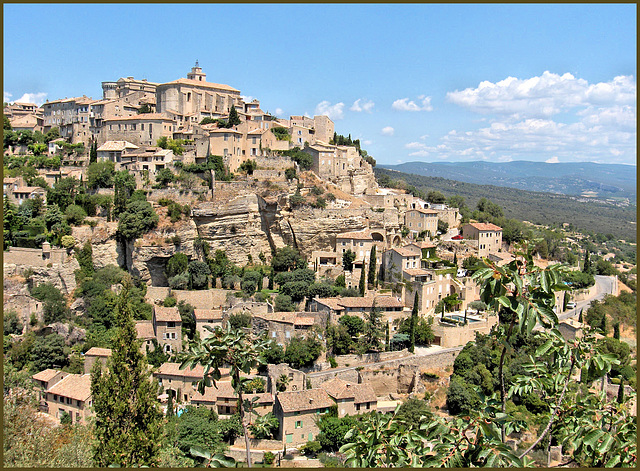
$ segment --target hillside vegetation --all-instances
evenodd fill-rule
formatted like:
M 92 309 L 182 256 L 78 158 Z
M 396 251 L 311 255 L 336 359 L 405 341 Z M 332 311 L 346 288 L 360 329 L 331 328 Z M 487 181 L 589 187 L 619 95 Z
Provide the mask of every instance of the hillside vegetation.
M 584 232 L 601 233 L 613 233 L 616 237 L 632 242 L 636 242 L 636 206 L 623 208 L 596 202 L 580 202 L 570 196 L 538 192 L 532 192 L 519 189 L 489 185 L 480 185 L 441 178 L 409 174 L 387 169 L 375 168 L 376 177 L 383 187 L 390 180 L 404 180 L 407 188 L 412 187 L 425 194 L 429 191 L 440 191 L 447 197 L 458 195 L 465 198 L 467 206 L 474 207 L 481 198 L 486 198 L 502 207 L 506 217 L 546 225 L 569 223 Z

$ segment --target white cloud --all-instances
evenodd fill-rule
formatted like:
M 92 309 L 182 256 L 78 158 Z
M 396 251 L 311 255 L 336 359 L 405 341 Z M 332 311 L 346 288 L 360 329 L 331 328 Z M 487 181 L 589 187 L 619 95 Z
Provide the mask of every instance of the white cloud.
M 405 148 L 410 149 L 422 149 L 426 147 L 426 145 L 422 143 L 416 142 L 411 142 L 406 144 L 405 143 Z
M 247 96 L 241 95 L 242 100 L 246 103 L 248 103 L 254 100 L 256 98 L 252 96 Z
M 343 119 L 344 115 L 343 109 L 345 105 L 341 102 L 337 103 L 333 105 L 328 101 L 324 100 L 317 105 L 315 111 L 315 115 L 324 115 L 328 116 L 331 120 L 338 120 Z
M 374 142 L 370 140 L 364 140 L 362 143 L 362 144 L 366 145 L 370 145 Z
M 483 81 L 477 87 L 447 93 L 447 100 L 478 113 L 488 113 L 511 116 L 516 119 L 537 118 L 549 117 L 576 107 L 636 105 L 636 82 L 632 76 L 619 76 L 606 83 L 589 84 L 586 80 L 577 78 L 569 73 L 560 75 L 545 71 L 541 76 L 524 79 L 510 77 L 495 83 Z
M 409 98 L 404 98 L 396 100 L 392 103 L 392 108 L 401 111 L 409 111 L 413 112 L 422 111 L 431 111 L 434 109 L 431 105 L 431 97 L 430 97 L 421 94 L 418 98 L 421 103 L 417 105 L 415 101 L 410 101 Z
M 545 163 L 551 163 L 551 164 L 555 163 L 559 163 L 559 160 L 557 156 L 555 156 L 553 157 L 546 160 L 545 159 Z
M 11 101 L 12 94 L 5 91 L 3 93 L 4 102 L 10 103 Z
M 428 151 L 424 150 L 421 150 L 414 152 L 408 154 L 411 156 L 425 157 L 431 154 Z
M 275 112 L 276 116 L 280 116 L 284 115 L 284 111 L 280 108 L 276 108 Z
M 387 126 L 381 129 L 381 134 L 388 136 L 393 136 L 395 131 L 393 127 L 389 126 Z
M 363 112 L 371 113 L 373 108 L 375 104 L 372 101 L 363 99 L 357 99 L 350 108 L 351 111 L 359 112 Z
M 24 93 L 19 99 L 13 100 L 10 102 L 30 103 L 34 103 L 40 107 L 45 101 L 48 94 L 45 92 L 36 92 L 34 93 Z M 6 98 L 13 96 L 10 93 L 4 92 L 5 101 L 10 101 Z

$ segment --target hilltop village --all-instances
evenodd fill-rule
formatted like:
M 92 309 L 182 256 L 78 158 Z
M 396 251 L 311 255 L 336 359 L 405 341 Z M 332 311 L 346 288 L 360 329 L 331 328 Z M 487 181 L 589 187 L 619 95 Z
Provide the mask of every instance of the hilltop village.
M 285 120 L 262 110 L 258 99 L 246 100 L 235 87 L 211 82 L 197 62 L 186 77 L 162 84 L 128 77 L 102 83 L 103 96 L 97 100 L 86 96 L 47 101 L 42 106 L 17 102 L 4 107 L 12 138 L 5 147 L 5 166 L 40 162 L 33 174 L 4 178 L 5 211 L 26 208 L 44 215 L 41 229 L 36 223 L 9 233 L 5 222 L 4 285 L 5 312 L 14 311 L 22 331 L 13 336 L 20 339 L 35 327 L 63 338 L 68 360 L 53 359 L 31 378 L 39 390 L 40 410 L 57 421 L 64 417 L 74 423 L 86 423 L 92 415 L 91 368 L 111 356 L 109 312 L 125 271 L 133 278 L 136 292 L 136 333 L 162 391 L 158 397 L 165 411 L 203 405 L 225 420 L 237 413 L 237 394 L 225 369 L 217 385 L 199 393 L 196 386 L 205 373 L 202 367 L 180 369 L 180 355 L 193 339 L 209 336 L 209 327 L 238 327 L 272 342 L 268 367 L 250 372 L 251 386 L 247 391 L 257 416 L 273 415 L 278 423 L 269 439 L 252 437 L 252 449 L 259 460 L 268 452 L 291 451 L 315 440 L 320 430 L 314 417 L 336 407 L 338 418 L 373 411 L 392 411 L 411 396 L 431 394 L 443 413 L 446 407 L 441 386 L 446 385 L 456 356 L 468 342 L 489 333 L 499 318 L 480 301 L 480 288 L 471 276 L 478 260 L 485 257 L 501 267 L 514 259 L 500 226 L 485 222 L 463 221 L 459 210 L 434 197 L 430 202 L 404 190 L 379 187 L 373 171 L 375 160 L 350 136 L 338 135 L 328 116 L 291 116 Z M 31 292 L 43 286 L 60 294 L 58 315 L 50 298 Z M 414 308 L 420 316 L 414 344 L 410 344 L 408 321 Z M 574 336 L 579 323 L 569 320 L 562 329 Z M 590 298 L 592 290 L 573 293 L 575 302 Z

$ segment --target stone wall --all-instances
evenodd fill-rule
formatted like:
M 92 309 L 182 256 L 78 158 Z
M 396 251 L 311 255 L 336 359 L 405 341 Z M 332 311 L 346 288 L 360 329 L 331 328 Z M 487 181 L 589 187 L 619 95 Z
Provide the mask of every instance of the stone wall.
M 45 255 L 42 249 L 14 247 L 9 247 L 9 250 L 3 252 L 3 263 L 8 264 L 22 265 L 36 267 L 46 267 L 50 264 L 61 264 L 65 263 L 69 256 L 66 249 L 51 249 L 48 256 Z
M 255 159 L 258 168 L 263 169 L 269 169 L 284 170 L 291 167 L 295 166 L 294 162 L 289 157 L 283 156 L 279 156 L 267 157 L 257 156 Z
M 198 199 L 199 196 L 204 194 L 206 197 L 210 196 L 210 189 L 208 192 L 204 186 L 199 190 L 182 190 L 174 188 L 156 189 L 148 193 L 147 198 L 148 201 L 157 203 L 161 199 L 170 199 L 182 205 L 187 204 L 191 204 Z
M 356 365 L 361 365 L 408 357 L 408 356 L 412 356 L 406 348 L 400 351 L 386 352 L 372 353 L 360 355 L 340 355 L 334 357 L 339 368 Z
M 267 180 L 277 182 L 287 182 L 285 171 L 283 170 L 267 169 L 269 170 L 262 169 L 258 169 L 254 171 L 252 177 L 257 180 L 261 180 L 262 181 Z

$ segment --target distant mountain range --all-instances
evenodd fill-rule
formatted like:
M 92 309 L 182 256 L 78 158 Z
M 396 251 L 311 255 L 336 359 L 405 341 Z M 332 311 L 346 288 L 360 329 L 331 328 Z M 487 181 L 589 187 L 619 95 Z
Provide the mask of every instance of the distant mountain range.
M 621 199 L 628 198 L 633 205 L 636 200 L 636 166 L 613 164 L 598 164 L 586 162 L 578 163 L 550 163 L 527 161 L 515 161 L 503 163 L 492 163 L 480 161 L 471 162 L 410 162 L 397 165 L 377 165 L 380 167 L 425 176 L 438 177 L 470 183 L 485 185 L 503 186 L 539 192 L 547 192 L 577 196 L 581 195 L 603 199 Z

